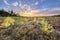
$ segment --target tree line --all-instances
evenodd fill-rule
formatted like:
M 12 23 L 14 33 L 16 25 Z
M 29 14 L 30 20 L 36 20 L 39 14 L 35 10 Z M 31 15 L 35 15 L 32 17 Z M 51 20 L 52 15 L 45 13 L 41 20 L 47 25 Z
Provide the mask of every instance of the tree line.
M 13 16 L 18 16 L 12 11 L 14 10 L 12 10 L 8 12 L 2 9 L 1 11 L 0 9 L 0 16 L 2 17 Z

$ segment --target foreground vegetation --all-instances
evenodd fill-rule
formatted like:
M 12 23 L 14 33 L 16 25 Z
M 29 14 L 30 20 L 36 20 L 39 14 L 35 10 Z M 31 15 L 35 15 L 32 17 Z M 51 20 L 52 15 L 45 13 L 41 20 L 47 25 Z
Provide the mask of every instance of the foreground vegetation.
M 60 30 L 59 32 L 60 28 L 60 17 L 30 17 L 32 18 L 24 17 L 0 17 L 0 40 L 60 40 Z

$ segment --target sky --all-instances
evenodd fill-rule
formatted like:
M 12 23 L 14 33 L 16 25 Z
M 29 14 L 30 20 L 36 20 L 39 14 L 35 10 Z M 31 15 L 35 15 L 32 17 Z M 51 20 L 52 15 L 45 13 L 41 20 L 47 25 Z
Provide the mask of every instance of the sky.
M 11 10 L 18 11 L 16 10 L 22 11 L 20 10 L 24 11 L 27 10 L 28 11 L 33 10 L 31 11 L 35 11 L 45 14 L 43 13 L 54 14 L 60 14 L 60 0 L 0 0 L 0 9 Z

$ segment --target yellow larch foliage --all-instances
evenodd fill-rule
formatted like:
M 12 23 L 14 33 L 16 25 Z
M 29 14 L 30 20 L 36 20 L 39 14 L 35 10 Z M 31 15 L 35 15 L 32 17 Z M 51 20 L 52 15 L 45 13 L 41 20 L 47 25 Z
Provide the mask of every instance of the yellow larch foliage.
M 48 34 L 52 32 L 53 32 L 53 27 L 50 23 L 49 25 L 48 22 L 44 19 L 46 18 L 42 18 L 40 22 L 41 22 L 42 26 L 42 28 L 41 28 L 44 33 Z
M 6 28 L 10 26 L 10 25 L 14 25 L 15 20 L 11 17 L 6 17 L 0 27 L 1 28 Z

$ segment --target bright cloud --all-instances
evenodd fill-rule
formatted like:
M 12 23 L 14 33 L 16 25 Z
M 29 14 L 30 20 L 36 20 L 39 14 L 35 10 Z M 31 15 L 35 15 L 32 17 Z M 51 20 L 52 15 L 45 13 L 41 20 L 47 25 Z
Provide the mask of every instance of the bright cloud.
M 18 2 L 15 2 L 11 5 L 15 6 L 18 6 Z
M 3 2 L 7 5 L 9 5 L 8 0 L 3 0 Z
M 35 2 L 35 5 L 38 5 L 39 3 L 40 2 Z

